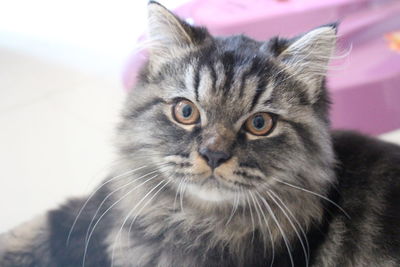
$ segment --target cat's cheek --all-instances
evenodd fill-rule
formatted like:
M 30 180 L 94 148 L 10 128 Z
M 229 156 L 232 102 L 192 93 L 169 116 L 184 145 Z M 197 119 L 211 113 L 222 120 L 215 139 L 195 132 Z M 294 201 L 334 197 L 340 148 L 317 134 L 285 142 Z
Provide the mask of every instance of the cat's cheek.
M 200 156 L 196 151 L 194 154 L 193 152 L 193 165 L 191 169 L 192 173 L 197 177 L 193 179 L 200 179 L 207 178 L 212 175 L 212 171 L 210 167 L 208 165 L 204 158 Z
M 238 168 L 238 164 L 237 159 L 235 156 L 234 158 L 232 158 L 226 162 L 222 164 L 217 168 L 215 169 L 214 174 L 221 179 L 226 181 L 230 183 L 234 183 L 237 179 L 235 179 L 235 177 L 236 175 L 232 172 Z

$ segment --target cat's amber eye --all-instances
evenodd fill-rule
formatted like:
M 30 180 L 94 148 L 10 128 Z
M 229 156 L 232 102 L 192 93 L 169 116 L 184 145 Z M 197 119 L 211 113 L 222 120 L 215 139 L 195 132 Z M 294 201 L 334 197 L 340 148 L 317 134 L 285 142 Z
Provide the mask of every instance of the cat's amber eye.
M 250 133 L 257 136 L 261 136 L 269 134 L 272 130 L 274 125 L 274 121 L 272 116 L 269 113 L 263 112 L 259 113 L 257 113 L 248 118 L 245 123 L 245 129 Z
M 197 123 L 200 119 L 200 115 L 199 111 L 195 105 L 191 101 L 183 99 L 183 100 L 178 101 L 173 107 L 173 115 L 176 121 L 180 123 L 188 125 Z

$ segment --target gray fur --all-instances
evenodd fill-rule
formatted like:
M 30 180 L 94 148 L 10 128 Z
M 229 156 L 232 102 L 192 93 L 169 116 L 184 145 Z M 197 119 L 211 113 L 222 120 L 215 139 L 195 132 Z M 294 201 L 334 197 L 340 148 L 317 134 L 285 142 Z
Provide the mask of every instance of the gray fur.
M 280 39 L 258 42 L 243 36 L 213 37 L 204 29 L 190 26 L 153 1 L 149 7 L 150 17 L 150 60 L 141 72 L 139 82 L 127 98 L 116 140 L 116 146 L 120 153 L 119 163 L 97 191 L 87 199 L 77 200 L 51 212 L 46 223 L 17 239 L 24 244 L 15 249 L 10 241 L 0 241 L 2 254 L 1 266 L 98 266 L 111 264 L 118 266 L 279 266 L 395 266 L 400 264 L 400 257 L 394 252 L 399 250 L 400 244 L 384 239 L 388 230 L 381 218 L 394 211 L 387 197 L 390 182 L 397 191 L 399 168 L 389 163 L 399 161 L 400 149 L 350 133 L 331 135 L 328 116 L 329 100 L 324 83 L 327 65 L 335 47 L 336 33 L 334 26 L 323 26 L 292 40 Z M 244 130 L 243 125 L 250 115 L 266 111 L 274 117 L 275 126 L 268 136 L 255 136 Z M 200 123 L 193 125 L 183 125 L 174 119 L 172 108 L 178 98 L 192 101 L 200 111 Z M 229 159 L 213 170 L 199 152 L 205 146 L 230 154 Z M 30 250 L 36 261 L 26 262 L 18 256 Z M 371 155 L 389 151 L 383 163 Z M 371 149 L 367 155 L 358 143 L 367 144 Z M 354 191 L 358 180 L 365 191 Z M 388 174 L 387 180 L 375 181 L 384 174 Z M 348 237 L 362 231 L 355 241 Z M 360 155 L 351 156 L 350 147 Z M 360 213 L 362 203 L 369 208 Z M 364 220 L 354 219 L 361 215 Z

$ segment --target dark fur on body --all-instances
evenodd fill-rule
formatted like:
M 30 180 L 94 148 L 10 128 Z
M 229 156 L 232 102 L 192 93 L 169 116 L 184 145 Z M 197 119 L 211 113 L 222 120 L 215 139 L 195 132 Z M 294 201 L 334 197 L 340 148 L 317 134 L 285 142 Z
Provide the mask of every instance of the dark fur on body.
M 189 26 L 156 3 L 150 3 L 150 37 L 154 41 L 150 46 L 150 59 L 142 71 L 138 84 L 128 98 L 116 144 L 120 152 L 119 164 L 96 192 L 86 199 L 76 199 L 47 214 L 42 221 L 26 226 L 32 235 L 28 238 L 21 227 L 0 237 L 0 266 L 202 266 L 326 266 L 398 266 L 400 262 L 400 196 L 400 147 L 350 132 L 330 133 L 328 116 L 329 102 L 324 80 L 326 68 L 335 44 L 336 30 L 334 25 L 327 25 L 290 40 L 276 38 L 266 42 L 258 42 L 243 36 L 213 38 L 205 29 Z M 252 136 L 241 126 L 247 117 L 258 112 L 271 112 L 276 125 L 267 137 Z M 190 100 L 200 108 L 201 121 L 194 126 L 180 125 L 171 115 L 171 107 L 182 98 Z M 204 147 L 223 151 L 230 157 L 212 170 L 199 153 Z

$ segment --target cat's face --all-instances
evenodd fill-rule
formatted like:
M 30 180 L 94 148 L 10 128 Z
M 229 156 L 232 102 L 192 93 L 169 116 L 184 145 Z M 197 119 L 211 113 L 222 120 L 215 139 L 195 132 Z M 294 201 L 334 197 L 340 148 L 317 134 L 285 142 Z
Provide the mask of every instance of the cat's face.
M 143 71 L 139 83 L 128 100 L 121 129 L 121 150 L 125 157 L 131 157 L 134 166 L 145 165 L 159 170 L 160 178 L 171 181 L 171 187 L 178 191 L 185 189 L 188 194 L 199 199 L 216 203 L 233 200 L 238 195 L 247 196 L 246 192 L 260 193 L 278 186 L 278 180 L 313 188 L 329 181 L 329 167 L 332 162 L 327 117 L 328 102 L 323 83 L 324 71 L 335 42 L 335 29 L 331 26 L 322 27 L 294 40 L 275 39 L 268 42 L 258 42 L 242 36 L 222 38 L 213 38 L 205 30 L 188 26 L 156 3 L 150 5 L 150 17 L 154 27 L 150 27 L 150 36 L 154 35 L 157 43 L 150 51 L 150 61 Z

